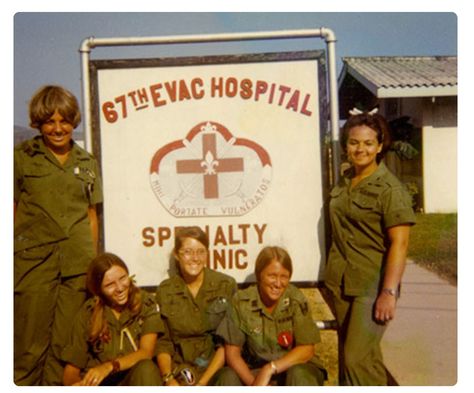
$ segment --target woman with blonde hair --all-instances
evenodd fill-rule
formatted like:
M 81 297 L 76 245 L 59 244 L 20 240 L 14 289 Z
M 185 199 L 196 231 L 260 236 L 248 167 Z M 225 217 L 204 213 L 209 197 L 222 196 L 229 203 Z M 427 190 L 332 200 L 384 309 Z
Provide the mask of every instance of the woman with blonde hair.
M 232 308 L 217 329 L 217 333 L 225 342 L 226 359 L 228 366 L 222 371 L 221 384 L 230 386 L 249 385 L 260 386 L 273 385 L 296 386 L 322 386 L 326 377 L 326 372 L 314 354 L 314 345 L 320 341 L 319 331 L 312 319 L 310 307 L 307 300 L 300 290 L 290 283 L 293 268 L 291 259 L 287 251 L 277 246 L 269 246 L 262 249 L 256 259 L 255 268 L 256 284 L 238 292 L 232 299 Z
M 81 120 L 78 101 L 71 92 L 61 86 L 48 85 L 41 88 L 34 94 L 29 104 L 30 126 L 39 131 L 38 135 L 15 146 L 14 153 L 14 346 L 14 382 L 18 385 L 61 385 L 63 368 L 59 358 L 74 316 L 86 299 L 85 276 L 88 265 L 96 255 L 98 239 L 98 222 L 96 206 L 102 202 L 102 189 L 98 164 L 93 156 L 80 147 L 73 139 L 73 132 Z

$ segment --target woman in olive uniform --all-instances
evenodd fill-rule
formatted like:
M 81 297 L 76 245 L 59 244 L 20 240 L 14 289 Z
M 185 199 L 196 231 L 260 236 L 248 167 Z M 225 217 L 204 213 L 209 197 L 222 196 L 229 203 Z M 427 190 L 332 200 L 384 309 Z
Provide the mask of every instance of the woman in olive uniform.
M 220 325 L 217 332 L 225 341 L 226 360 L 228 365 L 222 373 L 222 384 L 234 386 L 238 385 L 259 386 L 273 385 L 298 386 L 319 386 L 324 384 L 326 372 L 314 355 L 314 345 L 320 341 L 319 332 L 312 318 L 308 303 L 301 291 L 289 283 L 292 272 L 292 261 L 287 252 L 279 247 L 265 247 L 258 255 L 255 266 L 257 284 L 237 293 L 232 300 L 232 309 Z
M 331 191 L 330 214 L 332 229 L 332 242 L 325 274 L 325 282 L 333 296 L 336 316 L 340 329 L 340 340 L 342 344 L 344 357 L 344 383 L 348 385 L 387 385 L 388 381 L 380 347 L 380 343 L 388 322 L 394 318 L 401 279 L 405 267 L 410 227 L 415 221 L 410 198 L 400 181 L 387 169 L 381 159 L 390 143 L 387 123 L 383 117 L 374 112 L 356 112 L 346 122 L 342 131 L 341 142 L 351 166 L 344 174 L 340 183 Z
M 99 179 L 99 171 L 95 159 L 72 140 L 72 134 L 81 119 L 77 100 L 70 92 L 60 86 L 45 86 L 33 96 L 29 106 L 30 126 L 40 131 L 40 135 L 15 147 L 14 154 L 14 373 L 14 380 L 17 385 L 61 385 L 63 368 L 58 359 L 73 317 L 86 299 L 85 274 L 88 265 L 96 254 L 98 233 L 96 205 L 102 202 L 102 188 Z
M 211 270 L 205 267 L 208 257 L 209 240 L 206 234 L 198 227 L 183 227 L 175 235 L 175 244 L 173 255 L 177 263 L 178 274 L 164 281 L 158 286 L 157 297 L 166 332 L 164 338 L 158 341 L 158 364 L 165 384 L 170 386 L 189 385 L 211 385 L 216 384 L 219 377 L 219 372 L 224 363 L 224 349 L 215 336 L 215 330 L 225 314 L 231 299 L 237 288 L 234 279 L 222 273 Z
M 105 253 L 92 260 L 87 273 L 87 287 L 94 296 L 85 303 L 75 320 L 69 341 L 62 353 L 62 359 L 67 363 L 64 372 L 64 384 L 80 386 L 115 385 L 140 386 L 156 386 L 162 383 L 158 368 L 152 358 L 155 354 L 157 336 L 163 333 L 164 329 L 156 303 L 150 295 L 136 287 L 129 276 L 128 268 L 118 256 L 110 253 Z

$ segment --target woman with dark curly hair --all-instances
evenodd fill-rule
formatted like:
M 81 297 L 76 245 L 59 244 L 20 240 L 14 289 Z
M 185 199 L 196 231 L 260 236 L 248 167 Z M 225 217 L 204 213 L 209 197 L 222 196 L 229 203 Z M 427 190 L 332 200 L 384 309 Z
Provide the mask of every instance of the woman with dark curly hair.
M 330 212 L 332 231 L 332 241 L 325 273 L 325 283 L 332 293 L 336 316 L 340 329 L 340 340 L 344 356 L 344 379 L 346 385 L 387 385 L 388 381 L 380 347 L 380 343 L 388 322 L 394 318 L 402 275 L 405 267 L 410 227 L 416 222 L 409 195 L 402 184 L 386 167 L 381 158 L 390 144 L 387 121 L 375 111 L 369 112 L 355 111 L 342 128 L 341 143 L 350 164 L 339 184 L 331 191 Z

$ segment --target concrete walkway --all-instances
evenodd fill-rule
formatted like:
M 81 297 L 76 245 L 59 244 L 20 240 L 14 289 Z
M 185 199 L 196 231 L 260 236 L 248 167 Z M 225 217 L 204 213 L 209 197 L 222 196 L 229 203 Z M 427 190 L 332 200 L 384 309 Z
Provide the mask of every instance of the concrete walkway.
M 384 336 L 382 343 L 385 364 L 400 386 L 451 386 L 457 383 L 457 288 L 425 269 L 409 261 L 402 282 L 402 295 L 398 302 L 396 318 L 390 324 Z

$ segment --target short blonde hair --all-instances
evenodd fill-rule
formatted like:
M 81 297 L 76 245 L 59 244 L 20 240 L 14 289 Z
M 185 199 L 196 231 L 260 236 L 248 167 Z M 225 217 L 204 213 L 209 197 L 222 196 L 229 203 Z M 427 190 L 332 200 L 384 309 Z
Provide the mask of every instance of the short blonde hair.
M 81 120 L 81 116 L 78 102 L 75 96 L 68 90 L 60 86 L 47 85 L 39 89 L 33 96 L 29 104 L 30 127 L 40 130 L 42 125 L 48 120 L 49 120 L 56 110 L 57 110 L 59 114 L 75 128 L 78 126 Z
M 257 257 L 255 264 L 255 274 L 257 282 L 260 280 L 260 275 L 267 265 L 269 265 L 273 260 L 277 261 L 282 264 L 285 269 L 289 271 L 291 278 L 292 272 L 292 262 L 291 258 L 286 250 L 280 247 L 276 246 L 267 246 L 261 250 Z

